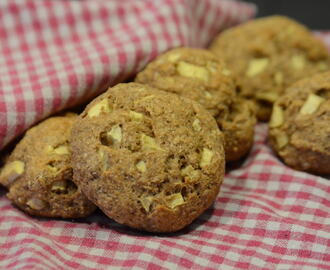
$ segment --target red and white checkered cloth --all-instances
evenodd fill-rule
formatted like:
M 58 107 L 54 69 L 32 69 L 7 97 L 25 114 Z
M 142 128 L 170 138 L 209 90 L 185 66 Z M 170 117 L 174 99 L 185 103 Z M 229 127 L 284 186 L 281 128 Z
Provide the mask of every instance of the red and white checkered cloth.
M 109 0 L 98 1 L 88 0 L 83 1 L 53 0 L 36 1 L 30 0 L 0 0 L 0 150 L 10 141 L 33 124 L 55 112 L 89 100 L 110 85 L 123 80 L 133 74 L 158 54 L 170 48 L 182 45 L 202 47 L 207 45 L 219 30 L 250 18 L 255 12 L 254 6 L 228 0 Z
M 327 179 L 295 171 L 283 165 L 271 151 L 266 142 L 267 127 L 259 124 L 252 153 L 239 167 L 228 172 L 221 191 L 213 207 L 182 232 L 168 235 L 152 235 L 131 230 L 112 221 L 99 212 L 86 219 L 71 221 L 32 218 L 13 207 L 4 196 L 4 189 L 0 197 L 0 269 L 107 269 L 111 268 L 168 269 L 330 269 L 330 183 Z M 225 27 L 245 20 L 254 14 L 254 6 L 228 0 L 172 0 L 71 1 L 63 0 L 53 1 L 1 0 L 0 5 L 0 143 L 2 147 L 33 123 L 57 111 L 89 99 L 107 86 L 127 78 L 160 52 L 177 45 L 205 46 L 216 32 Z

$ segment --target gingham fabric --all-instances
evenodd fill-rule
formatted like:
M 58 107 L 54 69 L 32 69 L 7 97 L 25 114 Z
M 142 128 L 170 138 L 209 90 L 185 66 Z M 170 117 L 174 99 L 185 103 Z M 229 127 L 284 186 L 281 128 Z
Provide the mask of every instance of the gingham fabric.
M 85 220 L 61 220 L 32 218 L 12 206 L 5 196 L 4 189 L 0 195 L 0 269 L 192 269 L 330 269 L 330 181 L 326 178 L 292 170 L 281 163 L 270 149 L 266 142 L 267 126 L 258 124 L 256 131 L 255 143 L 249 156 L 241 163 L 229 168 L 220 193 L 212 208 L 208 210 L 191 225 L 179 233 L 158 235 L 143 233 L 126 228 L 105 217 L 100 211 Z M 254 7 L 232 1 L 182 1 L 178 0 L 130 1 L 22 1 L 2 0 L 0 4 L 0 95 L 2 146 L 32 123 L 54 112 L 88 99 L 105 86 L 122 80 L 128 77 L 161 51 L 176 45 L 205 46 L 216 32 L 223 27 L 245 20 L 254 13 Z M 330 42 L 328 36 L 317 33 L 322 38 Z
M 89 100 L 108 86 L 122 81 L 141 68 L 158 54 L 170 48 L 182 45 L 200 47 L 205 46 L 219 30 L 250 18 L 255 12 L 254 6 L 228 0 L 89 0 L 82 1 L 54 0 L 35 1 L 31 0 L 0 0 L 0 150 L 10 141 L 34 123 L 58 111 Z
M 123 268 L 146 269 L 300 269 L 308 270 L 319 269 L 330 269 L 330 180 L 293 170 L 283 165 L 274 155 L 265 142 L 267 130 L 266 125 L 258 125 L 254 146 L 248 158 L 237 168 L 231 168 L 226 177 L 220 193 L 213 207 L 208 210 L 191 225 L 179 233 L 160 235 L 147 234 L 131 230 L 112 221 L 99 212 L 87 219 L 70 221 L 31 218 L 15 208 L 4 197 L 0 201 L 0 265 L 2 269 L 109 269 Z

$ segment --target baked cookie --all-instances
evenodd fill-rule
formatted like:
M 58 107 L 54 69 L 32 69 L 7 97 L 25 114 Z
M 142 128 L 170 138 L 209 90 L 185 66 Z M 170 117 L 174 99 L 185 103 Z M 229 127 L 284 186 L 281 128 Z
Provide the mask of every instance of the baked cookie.
M 97 98 L 88 105 L 75 124 L 72 130 L 72 149 L 74 180 L 88 198 L 98 206 L 104 213 L 118 222 L 134 228 L 155 232 L 170 232 L 179 230 L 189 224 L 211 205 L 217 195 L 224 176 L 224 163 L 223 136 L 212 116 L 196 102 L 137 83 L 119 84 Z
M 198 102 L 214 116 L 225 137 L 225 147 L 226 161 L 232 161 L 237 160 L 246 154 L 252 145 L 254 132 L 255 120 L 254 112 L 250 106 L 242 100 L 238 101 L 242 109 L 235 105 L 237 99 L 234 81 L 230 75 L 230 72 L 214 54 L 207 50 L 191 48 L 176 48 L 160 56 L 155 60 L 147 65 L 145 69 L 137 74 L 135 81 L 141 83 L 145 84 L 192 99 Z
M 269 139 L 273 148 L 286 164 L 296 169 L 310 172 L 318 174 L 330 174 L 330 72 L 325 72 L 302 80 L 294 84 L 286 90 L 286 93 L 275 102 L 269 126 Z
M 280 16 L 272 16 L 254 20 L 227 30 L 219 35 L 210 46 L 211 51 L 224 60 L 235 77 L 239 87 L 239 94 L 244 97 L 252 99 L 256 102 L 257 108 L 257 116 L 259 120 L 268 120 L 271 113 L 272 105 L 288 86 L 300 79 L 329 69 L 329 55 L 326 48 L 321 41 L 317 40 L 307 28 L 292 19 Z
M 73 114 L 68 114 L 64 116 L 51 117 L 34 127 L 29 129 L 10 155 L 0 173 L 0 183 L 9 189 L 7 196 L 12 202 L 25 212 L 32 215 L 48 217 L 75 218 L 87 216 L 94 211 L 96 207 L 80 192 L 80 188 L 75 185 L 72 181 L 72 170 L 70 162 L 70 155 L 69 141 L 71 128 L 78 115 Z
M 245 99 L 237 97 L 234 101 L 229 107 L 229 113 L 223 115 L 222 119 L 217 119 L 218 124 L 219 128 L 223 131 L 225 140 L 225 151 L 226 161 L 237 161 L 249 152 L 253 144 L 254 136 L 254 129 L 256 122 L 255 109 L 252 103 Z

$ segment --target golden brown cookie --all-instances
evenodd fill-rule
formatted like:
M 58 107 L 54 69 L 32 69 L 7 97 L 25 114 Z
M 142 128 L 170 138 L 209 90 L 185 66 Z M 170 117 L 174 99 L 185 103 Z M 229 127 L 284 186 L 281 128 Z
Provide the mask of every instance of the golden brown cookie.
M 33 128 L 29 129 L 10 155 L 0 173 L 0 183 L 9 189 L 7 196 L 14 204 L 24 211 L 32 215 L 48 217 L 75 218 L 87 216 L 95 210 L 95 206 L 80 192 L 80 188 L 75 185 L 72 181 L 72 172 L 70 156 L 69 140 L 72 126 L 77 116 L 74 114 L 68 114 L 65 116 L 59 116 L 50 118 L 42 122 Z
M 223 180 L 224 168 L 223 136 L 212 116 L 196 102 L 179 96 L 152 88 L 146 85 L 134 83 L 116 85 L 97 98 L 88 105 L 75 124 L 72 130 L 72 143 L 74 180 L 82 189 L 86 196 L 100 208 L 104 213 L 118 222 L 138 229 L 156 232 L 167 232 L 176 231 L 189 224 L 211 205 L 218 193 Z
M 283 93 L 284 89 L 296 81 L 310 75 L 330 69 L 329 56 L 326 48 L 321 41 L 317 40 L 308 29 L 294 20 L 281 16 L 272 16 L 254 20 L 227 30 L 220 34 L 211 45 L 210 49 L 222 59 L 224 60 L 235 77 L 239 87 L 239 94 L 244 97 L 255 100 L 258 109 L 257 114 L 259 120 L 268 120 L 270 115 L 273 102 Z
M 286 164 L 296 169 L 310 172 L 318 174 L 330 174 L 330 72 L 325 72 L 300 81 L 294 84 L 286 90 L 286 93 L 275 102 L 269 126 L 269 139 L 273 148 Z
M 138 74 L 135 80 L 137 82 L 147 84 L 165 91 L 172 92 L 199 102 L 205 108 L 214 116 L 218 124 L 225 136 L 225 145 L 226 161 L 232 161 L 237 160 L 246 154 L 252 145 L 254 132 L 255 120 L 254 112 L 250 106 L 242 100 L 237 101 L 235 86 L 229 70 L 225 68 L 221 61 L 212 53 L 206 50 L 193 48 L 177 48 L 161 55 L 155 60 L 148 64 L 146 68 Z M 238 102 L 242 108 L 238 108 L 235 102 Z

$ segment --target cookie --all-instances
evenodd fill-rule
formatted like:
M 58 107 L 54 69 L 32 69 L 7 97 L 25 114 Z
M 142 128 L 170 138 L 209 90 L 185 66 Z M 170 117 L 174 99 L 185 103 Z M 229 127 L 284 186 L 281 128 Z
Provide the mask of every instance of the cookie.
M 222 119 L 217 119 L 218 124 L 220 129 L 223 131 L 225 139 L 225 151 L 226 161 L 237 161 L 249 152 L 253 144 L 254 136 L 254 129 L 256 122 L 255 109 L 252 103 L 242 98 L 237 97 L 229 107 L 229 113 L 225 115 Z
M 72 131 L 72 161 L 74 173 L 74 180 L 88 198 L 98 206 L 106 215 L 120 223 L 137 229 L 155 232 L 170 232 L 179 230 L 189 224 L 211 205 L 217 195 L 224 176 L 224 163 L 223 136 L 212 116 L 196 102 L 179 96 L 152 88 L 146 85 L 134 83 L 120 84 L 110 89 L 90 103 L 74 125 Z
M 76 186 L 72 180 L 71 156 L 70 152 L 69 141 L 72 126 L 78 115 L 73 114 L 69 114 L 62 116 L 52 117 L 29 129 L 10 155 L 0 173 L 0 183 L 9 189 L 7 196 L 13 203 L 25 212 L 32 215 L 48 217 L 75 218 L 87 216 L 94 211 L 96 207 L 81 193 L 80 188 Z
M 330 69 L 329 55 L 326 48 L 321 41 L 317 40 L 307 28 L 292 19 L 280 16 L 271 16 L 254 20 L 227 30 L 220 34 L 210 46 L 211 51 L 216 54 L 225 61 L 235 78 L 239 87 L 239 94 L 244 97 L 254 100 L 258 109 L 257 116 L 259 120 L 268 120 L 270 116 L 273 102 L 283 93 L 286 88 L 296 81 L 305 77 Z
M 254 112 L 248 103 L 246 103 L 242 100 L 237 101 L 235 85 L 229 71 L 217 57 L 209 51 L 201 49 L 189 48 L 176 48 L 160 56 L 155 60 L 148 64 L 144 70 L 137 74 L 135 81 L 141 83 L 145 84 L 192 99 L 198 102 L 211 113 L 216 120 L 225 137 L 225 147 L 226 161 L 231 161 L 238 160 L 248 152 L 252 144 L 254 135 L 255 117 Z M 238 102 L 242 108 L 238 108 L 236 104 Z
M 275 151 L 283 160 L 288 165 L 296 169 L 318 174 L 330 174 L 330 78 L 330 72 L 325 72 L 297 82 L 287 89 L 284 95 L 275 102 L 269 126 L 269 141 Z

